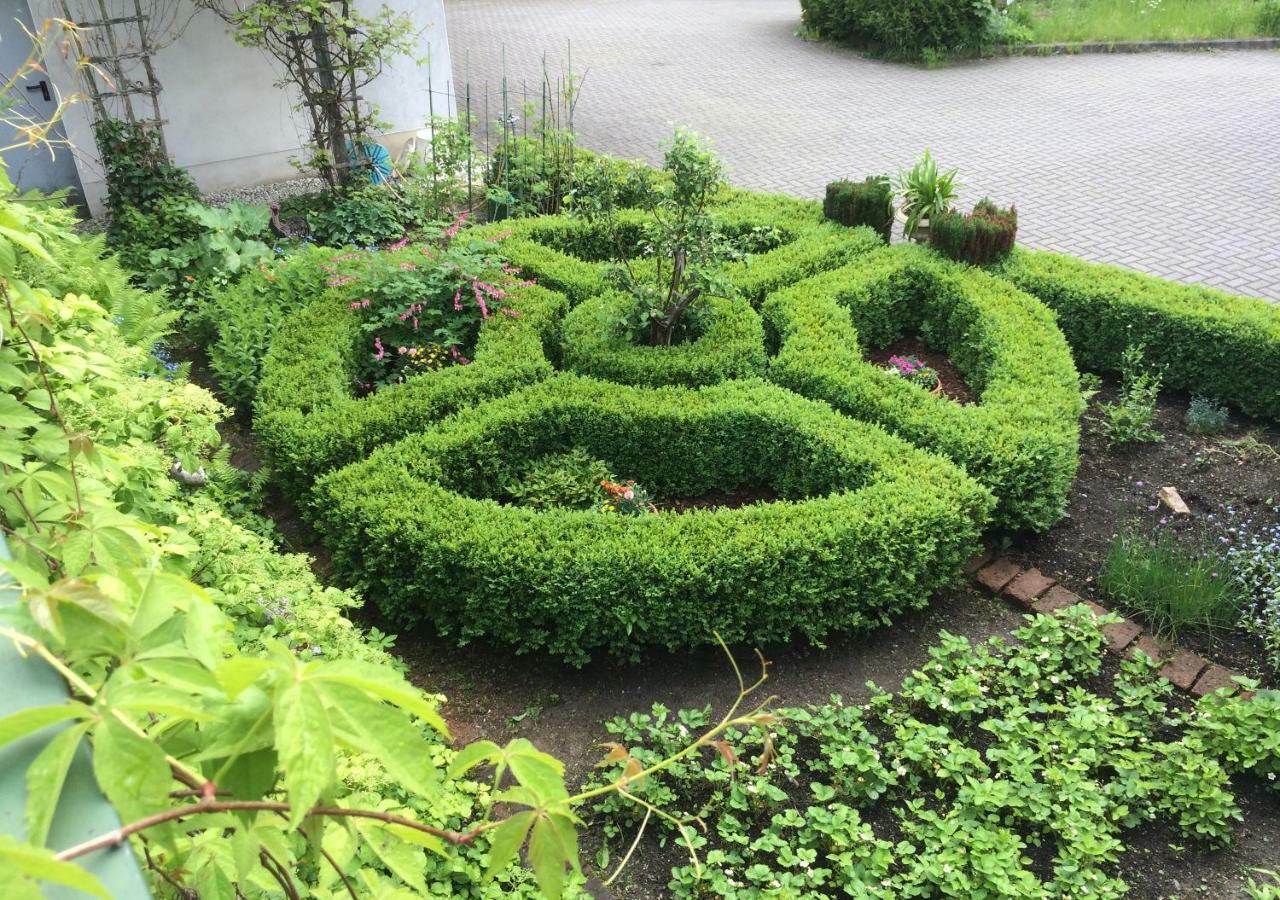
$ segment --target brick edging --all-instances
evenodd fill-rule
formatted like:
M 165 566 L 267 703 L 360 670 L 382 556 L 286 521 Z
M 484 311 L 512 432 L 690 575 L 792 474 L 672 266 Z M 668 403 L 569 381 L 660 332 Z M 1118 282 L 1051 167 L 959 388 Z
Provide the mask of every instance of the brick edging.
M 1132 659 L 1138 651 L 1161 663 L 1159 675 L 1181 690 L 1199 698 L 1224 688 L 1234 692 L 1240 688 L 1233 679 L 1241 674 L 1203 658 L 1191 651 L 1160 640 L 1145 631 L 1139 623 L 1121 616 L 1121 621 L 1101 626 L 1109 652 Z M 1070 591 L 1034 567 L 1025 569 L 1007 557 L 995 557 L 987 551 L 969 560 L 963 571 L 972 581 L 995 595 L 1017 603 L 1032 612 L 1050 614 L 1081 604 L 1088 606 L 1098 616 L 1108 615 L 1109 610 Z M 1251 696 L 1251 691 L 1241 696 Z
M 1280 37 L 1261 37 L 1260 38 L 1208 39 L 1177 41 L 1095 41 L 1074 43 L 1064 42 L 1058 43 L 997 46 L 994 50 L 996 56 L 1007 57 L 1089 54 L 1159 52 L 1191 52 L 1215 50 L 1266 50 L 1280 48 Z

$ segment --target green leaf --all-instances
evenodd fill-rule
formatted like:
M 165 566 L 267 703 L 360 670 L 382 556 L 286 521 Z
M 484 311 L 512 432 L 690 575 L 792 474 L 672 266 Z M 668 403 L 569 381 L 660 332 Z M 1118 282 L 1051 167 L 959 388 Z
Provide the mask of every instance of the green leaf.
M 367 695 L 355 688 L 336 683 L 323 686 L 332 723 L 353 749 L 369 753 L 381 761 L 389 774 L 409 790 L 421 797 L 430 797 L 436 795 L 437 777 L 431 762 L 432 746 L 426 739 L 421 729 L 403 712 Z
M 449 778 L 457 778 L 476 766 L 484 762 L 496 764 L 501 757 L 501 748 L 495 742 L 488 740 L 481 740 L 469 744 L 459 751 L 450 765 L 448 770 Z
M 274 709 L 275 743 L 280 762 L 284 769 L 285 788 L 291 805 L 290 824 L 295 828 L 304 819 L 306 813 L 333 782 L 335 775 L 335 759 L 332 732 L 327 711 L 316 689 L 306 681 L 295 681 L 282 689 L 277 696 Z
M 110 899 L 110 895 L 95 877 L 75 864 L 57 860 L 52 852 L 19 841 L 11 836 L 0 834 L 0 872 L 6 870 L 15 871 L 25 878 L 66 886 L 90 895 Z M 12 890 L 16 893 L 20 886 L 7 877 L 3 879 L 7 891 Z M 34 896 L 41 896 L 38 891 Z
M 60 732 L 45 746 L 28 767 L 26 774 L 27 793 L 25 811 L 27 838 L 33 845 L 44 846 L 68 771 L 82 739 L 92 723 L 81 723 Z
M 213 603 L 201 595 L 193 595 L 189 598 L 184 635 L 184 640 L 193 657 L 212 671 L 216 668 L 222 657 L 220 647 L 225 621 Z
M 489 864 L 484 879 L 488 881 L 511 866 L 533 823 L 535 815 L 533 811 L 524 811 L 511 816 L 490 832 Z
M 384 828 L 401 839 L 407 842 L 429 850 L 441 856 L 447 856 L 444 842 L 441 838 L 399 823 L 387 823 Z
M 100 787 L 125 822 L 142 818 L 167 806 L 172 777 L 164 752 L 154 742 L 135 733 L 113 716 L 107 716 L 94 732 L 93 757 L 95 775 Z
M 89 709 L 76 701 L 69 701 L 61 705 L 27 708 L 0 719 L 0 747 L 39 731 L 51 725 L 71 719 L 87 717 Z
M 563 893 L 566 866 L 571 866 L 575 872 L 579 870 L 577 836 L 573 822 L 566 816 L 551 814 L 539 817 L 533 826 L 528 848 L 529 860 L 539 887 L 550 900 L 557 900 Z
M 420 849 L 404 841 L 375 821 L 363 819 L 355 820 L 357 830 L 375 855 L 398 877 L 411 887 L 421 896 L 427 893 L 425 882 L 422 874 L 425 867 L 424 860 Z
M 318 681 L 333 681 L 354 687 L 385 700 L 416 715 L 445 737 L 450 737 L 447 726 L 433 703 L 398 673 L 388 668 L 356 660 L 340 660 L 322 663 L 309 668 L 307 678 Z
M 521 784 L 535 792 L 544 804 L 564 799 L 568 796 L 564 781 L 564 765 L 560 760 L 540 751 L 527 739 L 517 738 L 509 743 L 502 751 L 502 760 Z

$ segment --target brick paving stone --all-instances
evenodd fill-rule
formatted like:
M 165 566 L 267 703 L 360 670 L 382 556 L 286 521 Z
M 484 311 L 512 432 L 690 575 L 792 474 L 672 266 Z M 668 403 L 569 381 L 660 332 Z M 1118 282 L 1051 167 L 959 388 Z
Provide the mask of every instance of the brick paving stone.
M 1019 207 L 1019 243 L 1100 261 L 1113 260 L 1156 274 L 1280 299 L 1280 261 L 1274 236 L 1280 233 L 1280 165 L 1276 165 L 1275 135 L 1280 134 L 1280 53 L 1272 51 L 1071 55 L 990 59 L 933 70 L 866 59 L 853 51 L 795 37 L 801 11 L 795 0 L 449 0 L 446 13 L 456 89 L 470 83 L 477 121 L 499 117 L 503 74 L 507 76 L 510 106 L 518 108 L 525 93 L 537 99 L 545 54 L 554 79 L 569 49 L 576 73 L 587 72 L 574 121 L 585 147 L 657 163 L 673 123 L 688 125 L 711 139 L 737 185 L 817 197 L 834 178 L 898 171 L 929 147 L 945 166 L 959 168 L 965 206 L 984 196 Z M 1218 240 L 1203 224 L 1221 218 L 1223 198 L 1247 197 L 1248 227 L 1227 229 Z M 1177 185 L 1177 190 L 1142 189 L 1156 183 Z
M 1111 652 L 1119 654 L 1142 633 L 1142 627 L 1128 618 L 1121 621 L 1104 625 L 1101 629 L 1103 635 L 1106 639 L 1108 648 Z
M 1206 666 L 1206 661 L 1193 652 L 1186 650 L 1179 650 L 1173 656 L 1159 671 L 1160 675 L 1170 681 L 1181 690 L 1189 690 L 1194 683 L 1196 679 Z
M 1057 583 L 1055 579 L 1045 576 L 1036 567 L 1023 572 L 1013 579 L 1004 589 L 1004 594 L 1009 597 L 1029 606 L 1033 600 Z
M 969 559 L 964 568 L 964 574 L 971 577 L 975 575 L 977 571 L 987 565 L 993 558 L 993 554 L 989 551 L 985 551 Z
M 1165 659 L 1169 654 L 1171 649 L 1169 645 L 1148 634 L 1142 634 L 1126 649 L 1125 656 L 1132 659 L 1139 650 L 1155 661 L 1159 662 Z
M 1021 568 L 1011 560 L 1002 558 L 990 563 L 978 571 L 975 577 L 978 582 L 994 593 L 998 593 L 1021 572 Z
M 1205 670 L 1191 688 L 1191 693 L 1198 697 L 1203 697 L 1221 688 L 1227 688 L 1238 689 L 1238 685 L 1232 680 L 1237 673 L 1217 664 L 1211 664 Z
M 1047 614 L 1076 605 L 1084 601 L 1076 594 L 1060 586 L 1060 584 L 1050 588 L 1038 599 L 1032 603 L 1032 609 L 1038 613 Z

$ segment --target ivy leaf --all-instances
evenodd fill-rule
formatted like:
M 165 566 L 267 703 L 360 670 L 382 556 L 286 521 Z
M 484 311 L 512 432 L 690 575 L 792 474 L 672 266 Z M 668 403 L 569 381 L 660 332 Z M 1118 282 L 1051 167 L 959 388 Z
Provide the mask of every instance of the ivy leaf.
M 411 791 L 421 797 L 433 796 L 436 792 L 435 771 L 431 763 L 431 747 L 420 730 L 403 712 L 348 686 L 336 683 L 323 686 L 332 723 L 353 749 L 362 750 L 378 758 L 390 774 Z
M 74 718 L 85 718 L 89 713 L 89 709 L 76 701 L 69 701 L 61 705 L 26 708 L 0 719 L 0 747 L 50 726 Z
M 535 813 L 530 810 L 512 815 L 490 832 L 489 864 L 484 877 L 486 881 L 492 880 L 494 876 L 510 867 L 533 824 Z
M 435 706 L 417 689 L 396 672 L 373 664 L 355 660 L 340 660 L 319 664 L 309 669 L 307 678 L 314 681 L 331 681 L 348 685 L 378 697 L 418 716 L 445 738 L 449 737 L 448 728 Z
M 563 893 L 566 866 L 571 866 L 575 872 L 579 871 L 577 835 L 573 820 L 568 816 L 550 813 L 538 817 L 532 829 L 528 848 L 529 860 L 540 888 L 551 900 L 557 900 Z
M 31 763 L 26 773 L 27 792 L 25 814 L 28 841 L 36 846 L 44 846 L 68 771 L 81 741 L 92 723 L 80 723 L 57 734 L 41 751 Z
M 110 895 L 94 876 L 73 863 L 56 860 L 52 852 L 22 842 L 11 836 L 0 834 L 0 882 L 5 885 L 6 892 L 13 891 L 11 896 L 39 898 L 43 895 L 40 890 L 28 884 L 28 880 L 41 881 L 66 886 L 93 896 L 110 899 Z
M 275 700 L 275 744 L 284 772 L 284 783 L 291 807 L 290 825 L 296 827 L 333 781 L 335 774 L 335 760 L 332 731 L 328 714 L 315 687 L 307 681 L 294 681 L 280 691 Z
M 142 818 L 167 806 L 172 777 L 164 752 L 154 742 L 135 733 L 113 716 L 107 716 L 94 731 L 93 751 L 93 765 L 98 784 L 125 822 Z

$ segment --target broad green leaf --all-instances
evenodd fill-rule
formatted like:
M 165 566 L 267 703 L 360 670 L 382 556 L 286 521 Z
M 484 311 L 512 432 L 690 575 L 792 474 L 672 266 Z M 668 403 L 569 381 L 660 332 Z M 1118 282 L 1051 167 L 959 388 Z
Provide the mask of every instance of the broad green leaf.
M 212 674 L 199 664 L 192 660 L 183 658 L 150 658 L 135 663 L 136 667 L 148 676 L 195 694 L 210 695 L 221 693 L 221 688 Z
M 510 867 L 534 821 L 535 813 L 531 811 L 524 811 L 511 816 L 487 834 L 490 840 L 489 863 L 485 875 L 485 880 L 490 880 L 496 875 Z
M 176 688 L 149 682 L 136 681 L 112 684 L 106 698 L 107 705 L 113 708 L 137 712 L 161 714 L 180 720 L 205 721 L 210 716 L 200 709 L 197 701 L 189 694 Z
M 229 696 L 234 699 L 245 689 L 259 680 L 267 672 L 278 667 L 272 660 L 242 655 L 232 657 L 219 663 L 215 671 L 217 679 Z
M 90 714 L 89 709 L 82 704 L 70 700 L 65 703 L 57 706 L 30 707 L 11 714 L 0 720 L 0 747 L 57 723 L 76 718 L 83 718 Z
M 11 871 L 15 871 L 25 878 L 66 886 L 90 895 L 110 899 L 110 895 L 95 877 L 74 863 L 58 861 L 52 852 L 19 841 L 11 836 L 0 834 L 0 864 Z M 5 892 L 12 891 L 16 895 L 21 886 L 5 878 Z M 34 896 L 42 896 L 38 891 Z
M 307 679 L 322 681 L 333 681 L 354 687 L 392 703 L 416 715 L 445 737 L 449 737 L 448 728 L 434 704 L 398 673 L 390 669 L 356 660 L 340 660 L 322 663 L 308 668 Z
M 392 777 L 396 778 L 404 787 L 420 797 L 431 797 L 437 793 L 437 774 L 431 762 L 432 750 L 422 731 L 405 713 L 344 684 L 333 683 L 319 686 L 327 699 L 332 724 L 354 749 L 369 753 L 379 759 Z
M 68 771 L 78 748 L 91 723 L 81 723 L 60 732 L 45 746 L 28 767 L 26 774 L 27 793 L 25 811 L 27 838 L 35 846 L 44 846 Z
M 275 786 L 277 774 L 277 756 L 275 750 L 269 747 L 238 755 L 217 779 L 217 788 L 228 791 L 235 800 L 256 800 L 264 798 Z
M 568 796 L 564 781 L 564 765 L 560 760 L 540 751 L 527 739 L 518 738 L 508 743 L 502 752 L 502 760 L 521 784 L 535 792 L 544 804 L 564 799 Z
M 407 842 L 429 850 L 441 856 L 447 855 L 444 841 L 437 836 L 397 823 L 389 823 L 383 826 L 388 831 Z
M 125 822 L 141 818 L 168 806 L 168 793 L 172 786 L 172 776 L 164 753 L 154 742 L 135 733 L 113 716 L 107 716 L 94 732 L 93 751 L 94 770 L 99 785 Z
M 576 829 L 567 817 L 551 814 L 538 817 L 533 826 L 529 840 L 528 855 L 539 887 L 550 900 L 557 900 L 563 893 L 567 865 L 579 872 Z
M 284 773 L 284 782 L 291 809 L 290 824 L 295 827 L 304 819 L 307 812 L 333 782 L 335 775 L 335 759 L 332 732 L 327 712 L 315 687 L 309 683 L 296 681 L 281 689 L 275 701 L 275 745 Z
M 476 766 L 485 762 L 496 764 L 501 757 L 502 752 L 500 746 L 489 740 L 480 740 L 467 745 L 457 753 L 449 767 L 448 773 L 451 778 L 457 778 Z
M 186 644 L 194 658 L 211 670 L 215 669 L 222 657 L 221 646 L 225 621 L 213 603 L 201 594 L 193 594 L 189 599 L 184 636 Z
M 375 821 L 364 819 L 356 819 L 355 824 L 358 832 L 379 859 L 397 876 L 421 895 L 426 893 L 426 887 L 422 873 L 426 866 L 420 849 L 412 844 L 407 843 Z

